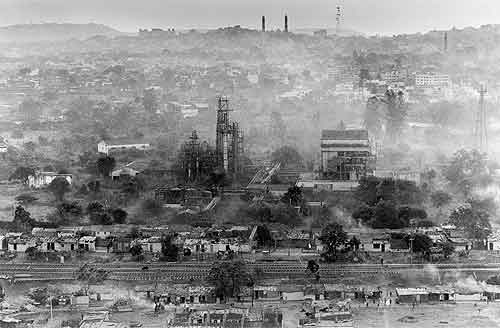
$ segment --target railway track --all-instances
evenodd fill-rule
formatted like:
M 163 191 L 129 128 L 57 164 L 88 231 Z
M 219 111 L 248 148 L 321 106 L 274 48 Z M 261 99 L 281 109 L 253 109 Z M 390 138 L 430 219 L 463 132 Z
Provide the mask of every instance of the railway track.
M 153 263 L 149 264 L 137 263 L 123 263 L 87 264 L 88 266 L 105 270 L 109 272 L 109 279 L 118 280 L 145 281 L 157 280 L 174 281 L 194 281 L 206 279 L 212 265 L 210 262 L 187 263 Z M 372 264 L 321 264 L 319 272 L 321 277 L 325 279 L 355 274 L 360 275 L 370 275 L 381 274 L 392 276 L 414 271 L 444 272 L 448 271 L 463 272 L 485 271 L 492 272 L 500 272 L 500 263 L 489 263 L 485 264 L 438 264 L 434 265 L 424 264 L 389 264 L 384 266 Z M 74 279 L 81 266 L 74 264 L 15 263 L 17 264 L 0 263 L 0 275 L 14 277 L 19 280 L 28 279 L 38 280 Z M 260 269 L 267 277 L 292 277 L 303 276 L 306 272 L 306 266 L 297 262 L 255 263 L 248 264 L 249 270 Z

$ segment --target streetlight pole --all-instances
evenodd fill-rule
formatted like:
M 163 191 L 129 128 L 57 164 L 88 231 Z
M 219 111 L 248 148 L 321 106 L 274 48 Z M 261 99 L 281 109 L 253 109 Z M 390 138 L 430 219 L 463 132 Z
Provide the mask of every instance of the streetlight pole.
M 410 237 L 410 263 L 412 266 L 413 250 L 413 245 L 414 237 L 412 234 Z

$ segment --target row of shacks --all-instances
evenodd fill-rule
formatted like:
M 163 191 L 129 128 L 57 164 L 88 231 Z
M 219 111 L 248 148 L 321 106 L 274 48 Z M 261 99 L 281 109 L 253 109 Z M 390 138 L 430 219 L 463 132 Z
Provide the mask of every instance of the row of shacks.
M 227 309 L 203 310 L 194 310 L 187 312 L 179 313 L 175 313 L 173 319 L 169 323 L 168 327 L 182 328 L 186 327 L 194 328 L 198 327 L 227 328 L 279 328 L 283 327 L 283 316 L 280 311 L 264 310 L 251 310 L 247 308 L 233 308 Z
M 364 301 L 371 300 L 375 301 L 381 299 L 390 292 L 398 303 L 452 302 L 465 302 L 494 301 L 500 300 L 500 287 L 486 284 L 474 288 L 452 287 L 442 286 L 419 288 L 384 288 L 368 285 L 322 284 L 311 284 L 305 285 L 277 282 L 242 288 L 237 301 L 297 301 L 342 300 L 346 299 Z M 143 293 L 145 297 L 152 299 L 159 303 L 168 304 L 199 304 L 210 303 L 215 304 L 220 302 L 216 296 L 214 287 L 189 284 L 154 284 L 136 286 L 136 292 Z
M 311 284 L 305 285 L 277 282 L 279 283 L 271 283 L 242 288 L 237 298 L 240 301 L 292 301 L 350 299 L 357 299 L 362 300 L 380 298 L 382 294 L 381 289 L 376 287 L 336 285 L 332 284 Z M 135 287 L 135 291 L 141 294 L 145 297 L 153 300 L 158 303 L 167 304 L 199 304 L 210 303 L 215 304 L 221 302 L 217 298 L 215 292 L 215 288 L 210 286 L 199 286 L 191 284 L 152 284 L 150 285 L 140 285 Z
M 483 284 L 485 285 L 478 285 L 471 288 L 438 286 L 434 287 L 416 288 L 396 288 L 397 303 L 418 303 L 453 302 L 463 302 L 500 301 L 500 287 L 498 286 Z

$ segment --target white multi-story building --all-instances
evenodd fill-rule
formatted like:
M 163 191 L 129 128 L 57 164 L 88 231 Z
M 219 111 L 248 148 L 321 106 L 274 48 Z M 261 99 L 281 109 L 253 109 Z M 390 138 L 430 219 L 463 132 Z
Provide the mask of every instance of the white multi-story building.
M 419 73 L 415 74 L 415 85 L 418 87 L 424 88 L 428 87 L 432 88 L 437 87 L 448 87 L 451 85 L 451 81 L 449 75 L 444 74 L 430 73 Z
M 97 146 L 98 146 L 98 152 L 101 153 L 108 155 L 110 151 L 115 150 L 125 150 L 129 149 L 146 150 L 150 148 L 150 144 L 148 143 L 140 143 L 132 141 L 124 140 L 104 141 L 104 140 L 100 142 L 99 142 Z

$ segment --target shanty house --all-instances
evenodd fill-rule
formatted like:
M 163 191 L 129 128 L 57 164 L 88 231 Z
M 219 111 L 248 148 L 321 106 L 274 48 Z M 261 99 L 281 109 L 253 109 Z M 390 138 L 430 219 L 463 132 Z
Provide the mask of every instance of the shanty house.
M 10 238 L 8 241 L 8 249 L 10 252 L 25 253 L 28 248 L 33 247 L 37 247 L 38 243 L 38 239 L 34 237 L 30 236 L 20 236 L 18 237 Z
M 498 233 L 494 234 L 490 235 L 487 240 L 488 250 L 491 251 L 500 251 L 500 234 Z
M 80 238 L 78 242 L 78 248 L 86 251 L 95 252 L 96 250 L 95 241 L 96 243 L 96 237 L 94 236 L 84 236 Z
M 384 232 L 372 232 L 368 233 L 361 233 L 359 237 L 360 241 L 360 250 L 368 252 L 377 252 L 382 253 L 390 251 L 391 249 L 390 235 Z
M 455 291 L 451 289 L 442 287 L 435 287 L 429 289 L 429 301 L 432 302 L 450 302 L 455 301 Z
M 138 175 L 143 173 L 148 167 L 149 166 L 147 162 L 139 161 L 134 161 L 132 162 L 127 164 L 117 169 L 112 171 L 111 175 L 113 180 L 119 180 L 123 177 L 135 177 Z
M 54 179 L 59 178 L 64 178 L 70 185 L 72 184 L 73 176 L 70 174 L 61 174 L 53 172 L 36 172 L 35 174 L 31 175 L 28 176 L 28 178 L 27 182 L 29 187 L 31 188 L 35 188 L 36 189 L 45 187 L 49 185 Z
M 398 303 L 418 303 L 427 302 L 429 299 L 429 292 L 424 288 L 396 288 L 396 292 L 397 300 Z
M 55 250 L 61 252 L 69 252 L 76 251 L 78 248 L 78 241 L 76 238 L 69 236 L 65 237 L 62 237 L 57 240 L 55 244 Z

